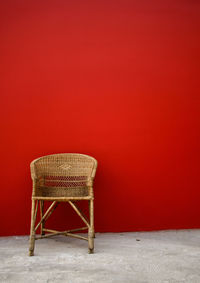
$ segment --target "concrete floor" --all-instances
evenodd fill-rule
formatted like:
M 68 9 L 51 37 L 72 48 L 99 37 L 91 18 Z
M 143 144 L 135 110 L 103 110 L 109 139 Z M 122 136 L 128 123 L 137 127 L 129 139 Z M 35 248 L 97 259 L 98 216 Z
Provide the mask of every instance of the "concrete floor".
M 144 283 L 148 282 L 157 283 L 162 282 L 177 283 L 181 282 L 190 283 L 200 283 L 200 230 L 181 230 L 177 231 L 168 231 L 133 233 L 113 233 L 97 234 L 95 241 L 95 254 L 87 254 L 87 242 L 62 236 L 46 239 L 36 241 L 35 256 L 31 257 L 28 256 L 28 237 L 0 237 L 0 282 L 36 282 L 67 282 L 71 283 L 98 282 L 133 282 Z

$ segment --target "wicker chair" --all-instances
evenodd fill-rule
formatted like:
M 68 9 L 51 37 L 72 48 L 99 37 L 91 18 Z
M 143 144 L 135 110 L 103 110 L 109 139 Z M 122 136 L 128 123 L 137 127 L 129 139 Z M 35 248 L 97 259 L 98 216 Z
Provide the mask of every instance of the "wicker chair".
M 93 193 L 93 182 L 95 175 L 97 166 L 97 162 L 94 158 L 87 155 L 72 153 L 64 153 L 62 154 L 54 154 L 38 158 L 31 162 L 31 175 L 33 183 L 31 220 L 30 239 L 29 254 L 30 256 L 34 255 L 35 240 L 56 235 L 62 235 L 74 237 L 88 241 L 89 253 L 93 253 L 94 247 L 94 239 L 95 235 L 94 230 L 94 209 L 93 202 L 94 198 Z M 68 202 L 71 206 L 84 222 L 86 226 L 84 227 L 71 230 L 62 231 L 62 232 L 45 228 L 45 222 L 53 212 L 59 204 L 61 202 Z M 81 200 L 85 200 L 89 201 L 89 221 L 87 218 L 79 208 L 75 202 Z M 88 228 L 88 237 L 84 237 L 76 234 L 74 232 L 86 230 Z M 46 211 L 44 213 L 44 201 L 53 201 Z M 37 225 L 35 225 L 39 203 L 40 205 L 40 219 Z M 35 233 L 40 226 L 40 235 Z

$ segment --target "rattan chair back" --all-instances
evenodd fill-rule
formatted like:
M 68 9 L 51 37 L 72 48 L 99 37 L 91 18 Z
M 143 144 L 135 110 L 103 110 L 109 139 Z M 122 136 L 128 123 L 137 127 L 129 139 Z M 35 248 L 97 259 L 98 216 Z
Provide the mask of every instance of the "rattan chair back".
M 89 186 L 92 182 L 94 178 L 97 166 L 97 162 L 94 158 L 87 155 L 80 154 L 64 153 L 62 154 L 55 154 L 42 157 L 35 160 L 31 164 L 31 175 L 33 180 L 36 180 L 35 192 L 34 196 L 43 197 L 83 197 L 89 195 Z

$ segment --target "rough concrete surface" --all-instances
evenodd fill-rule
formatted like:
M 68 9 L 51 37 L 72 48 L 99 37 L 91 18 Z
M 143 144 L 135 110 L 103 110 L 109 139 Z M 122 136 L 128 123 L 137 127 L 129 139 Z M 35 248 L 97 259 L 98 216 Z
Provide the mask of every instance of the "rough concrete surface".
M 181 230 L 177 231 L 142 232 L 132 233 L 112 233 L 96 234 L 95 245 L 95 254 L 87 254 L 87 242 L 62 236 L 57 236 L 53 238 L 49 238 L 36 241 L 35 256 L 31 257 L 28 256 L 28 237 L 4 237 L 0 238 L 0 282 L 59 282 L 79 283 L 90 282 L 120 282 L 157 283 L 162 282 L 177 283 L 182 282 L 193 283 L 200 283 L 200 230 Z

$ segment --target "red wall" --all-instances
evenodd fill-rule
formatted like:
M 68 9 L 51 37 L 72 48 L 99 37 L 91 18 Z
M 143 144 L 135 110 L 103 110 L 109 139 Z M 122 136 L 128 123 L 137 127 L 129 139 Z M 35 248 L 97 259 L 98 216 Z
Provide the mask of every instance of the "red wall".
M 199 87 L 200 41 L 199 37 L 200 19 L 200 1 L 190 0 L 154 0 L 84 1 L 80 0 L 70 1 L 28 1 L 12 0 L 0 2 L 1 36 L 0 54 L 1 66 L 0 76 L 1 100 L 0 120 L 1 124 L 1 160 L 0 164 L 1 210 L 1 235 L 28 234 L 30 225 L 31 187 L 29 164 L 35 158 L 47 154 L 63 152 L 78 152 L 94 156 L 99 162 L 95 186 L 95 222 L 97 231 L 126 231 L 183 228 L 200 228 L 200 175 L 199 171 L 200 155 L 200 108 Z M 52 225 L 62 228 L 79 224 L 76 215 L 63 204 L 51 220 Z

